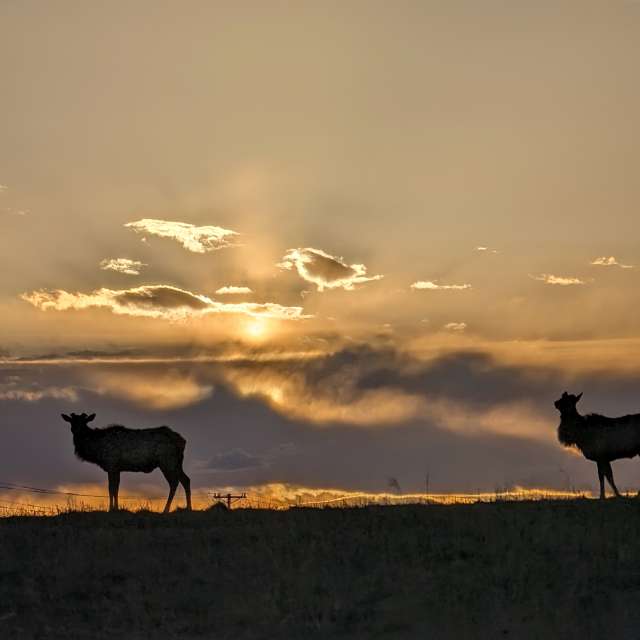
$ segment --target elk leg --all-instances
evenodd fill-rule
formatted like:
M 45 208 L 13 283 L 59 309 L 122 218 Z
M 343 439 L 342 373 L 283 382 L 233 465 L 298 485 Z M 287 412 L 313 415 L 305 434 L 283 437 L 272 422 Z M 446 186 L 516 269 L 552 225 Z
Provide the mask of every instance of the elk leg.
M 170 509 L 173 498 L 177 489 L 179 483 L 178 480 L 172 479 L 169 484 L 170 484 L 170 489 L 166 504 L 163 513 L 168 513 Z
M 605 499 L 605 487 L 604 483 L 605 471 L 605 463 L 597 462 L 598 475 L 599 479 L 600 487 L 600 499 Z
M 161 470 L 166 479 L 169 484 L 170 489 L 167 501 L 163 513 L 168 513 L 170 509 L 171 505 L 173 499 L 179 483 L 180 472 L 173 469 L 165 469 L 161 468 Z
M 118 495 L 120 479 L 120 471 L 108 472 L 109 490 L 110 503 L 109 510 L 111 511 L 118 510 Z
M 180 482 L 184 488 L 186 499 L 186 507 L 189 512 L 192 508 L 191 499 L 190 478 L 182 470 L 180 477 Z
M 605 463 L 605 467 L 604 471 L 606 478 L 614 492 L 617 498 L 621 495 L 616 486 L 614 480 L 612 468 L 610 462 Z

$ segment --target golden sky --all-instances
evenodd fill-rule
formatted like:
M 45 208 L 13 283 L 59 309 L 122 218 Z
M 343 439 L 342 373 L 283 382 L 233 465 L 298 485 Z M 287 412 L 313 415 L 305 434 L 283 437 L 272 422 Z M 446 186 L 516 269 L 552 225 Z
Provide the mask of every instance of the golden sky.
M 591 483 L 594 470 L 554 442 L 557 418 L 552 403 L 566 386 L 585 393 L 585 408 L 609 413 L 638 411 L 640 267 L 639 233 L 640 93 L 638 82 L 640 3 L 635 1 L 499 2 L 213 2 L 47 3 L 26 0 L 0 3 L 0 356 L 0 422 L 17 453 L 6 451 L 5 478 L 68 484 L 101 479 L 101 471 L 73 461 L 70 438 L 58 412 L 96 410 L 99 424 L 115 421 L 138 427 L 167 422 L 186 435 L 191 466 L 203 487 L 284 482 L 358 490 L 386 489 L 387 476 L 405 475 L 403 486 L 416 491 L 429 467 L 443 491 L 489 490 L 507 484 L 566 487 L 569 468 L 573 483 Z M 55 453 L 49 462 L 38 461 L 40 441 Z

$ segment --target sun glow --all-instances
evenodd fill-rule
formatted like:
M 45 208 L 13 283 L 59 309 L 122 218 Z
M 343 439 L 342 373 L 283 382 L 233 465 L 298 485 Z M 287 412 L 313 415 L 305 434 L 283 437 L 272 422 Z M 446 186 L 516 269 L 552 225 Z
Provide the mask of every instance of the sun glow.
M 247 337 L 255 341 L 262 340 L 266 337 L 268 328 L 267 324 L 264 320 L 260 319 L 255 319 L 245 325 L 244 330 Z

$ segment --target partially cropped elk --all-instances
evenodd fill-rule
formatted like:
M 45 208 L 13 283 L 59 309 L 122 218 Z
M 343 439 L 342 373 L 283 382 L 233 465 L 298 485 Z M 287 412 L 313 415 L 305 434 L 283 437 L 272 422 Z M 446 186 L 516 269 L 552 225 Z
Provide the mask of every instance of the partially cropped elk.
M 190 479 L 183 471 L 183 460 L 186 441 L 182 436 L 166 426 L 144 429 L 131 429 L 118 425 L 113 425 L 103 428 L 92 428 L 87 425 L 95 419 L 95 414 L 88 415 L 84 413 L 77 415 L 71 412 L 71 416 L 62 413 L 62 418 L 70 423 L 76 455 L 79 459 L 96 464 L 108 473 L 109 495 L 109 511 L 118 510 L 118 495 L 120 479 L 120 473 L 124 471 L 149 473 L 159 467 L 169 484 L 170 489 L 164 512 L 168 512 L 179 483 L 183 485 L 186 495 L 187 509 L 191 509 Z
M 605 499 L 604 479 L 606 478 L 616 496 L 621 496 L 614 482 L 611 461 L 623 458 L 632 458 L 640 454 L 640 414 L 636 414 L 613 418 L 595 414 L 582 415 L 578 413 L 576 406 L 583 394 L 573 395 L 564 392 L 559 400 L 554 403 L 556 408 L 560 411 L 561 421 L 558 430 L 558 439 L 564 446 L 577 448 L 588 460 L 596 461 L 600 486 L 600 498 Z

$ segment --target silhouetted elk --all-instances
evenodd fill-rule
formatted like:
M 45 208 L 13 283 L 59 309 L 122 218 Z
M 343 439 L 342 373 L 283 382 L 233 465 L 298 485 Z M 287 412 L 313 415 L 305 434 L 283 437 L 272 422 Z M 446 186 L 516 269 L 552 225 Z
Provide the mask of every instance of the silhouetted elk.
M 159 467 L 170 485 L 170 490 L 164 512 L 168 512 L 179 483 L 183 485 L 186 495 L 187 509 L 191 509 L 190 479 L 184 472 L 182 466 L 186 441 L 182 436 L 166 426 L 144 429 L 131 429 L 118 425 L 113 425 L 103 428 L 89 428 L 88 423 L 94 420 L 95 414 L 88 415 L 84 413 L 77 415 L 73 413 L 69 416 L 62 413 L 62 418 L 70 423 L 76 455 L 81 460 L 95 463 L 108 473 L 109 495 L 109 511 L 118 510 L 118 494 L 120 479 L 120 472 L 124 471 L 149 473 Z
M 579 448 L 584 457 L 597 463 L 601 499 L 605 498 L 604 478 L 607 479 L 616 496 L 621 496 L 614 482 L 611 461 L 623 458 L 632 458 L 640 454 L 640 414 L 636 414 L 613 418 L 596 414 L 580 415 L 575 407 L 583 394 L 576 396 L 564 392 L 561 398 L 554 403 L 561 415 L 561 421 L 558 430 L 558 439 L 564 446 Z

